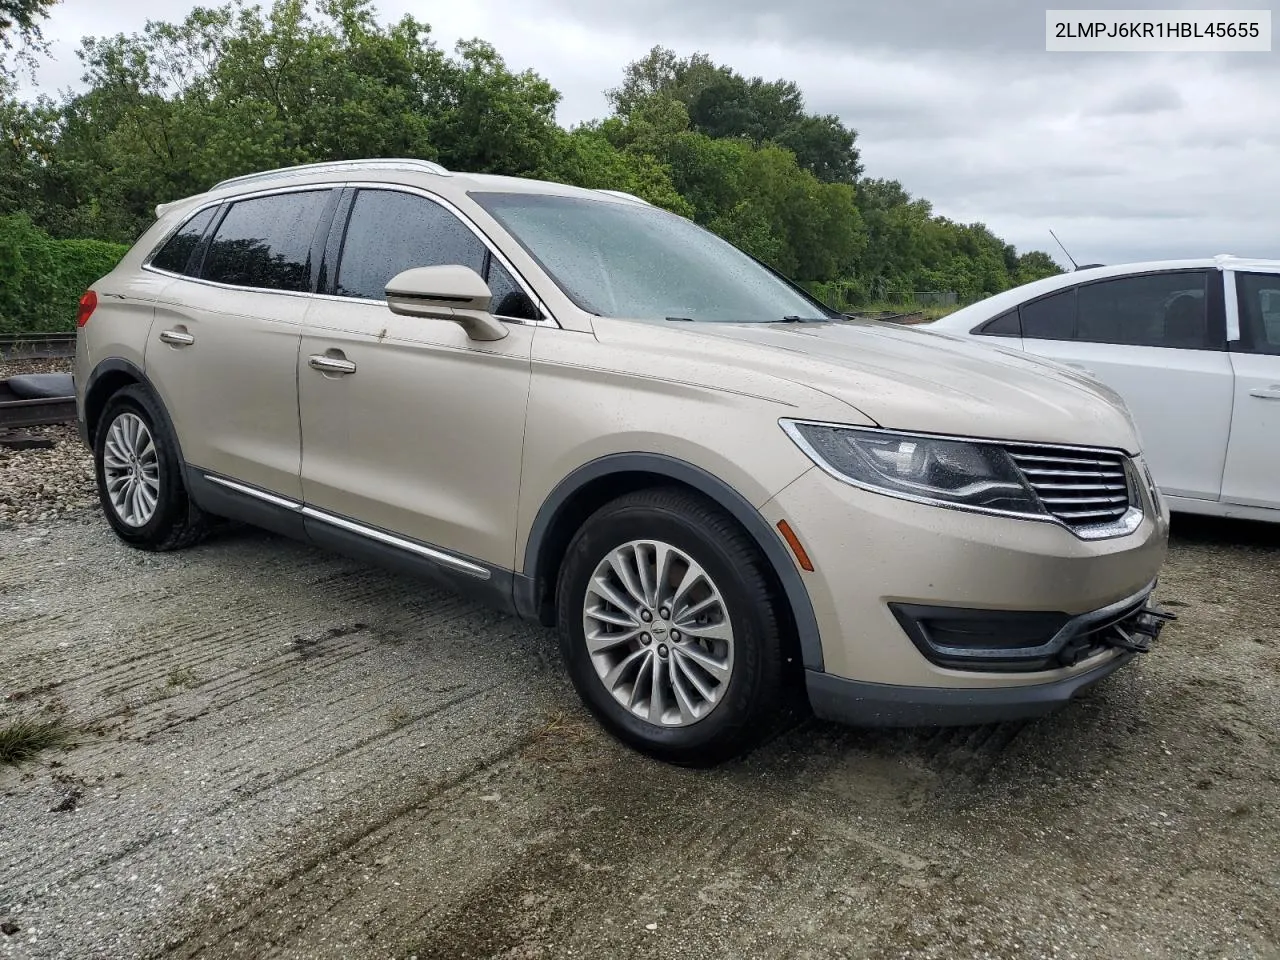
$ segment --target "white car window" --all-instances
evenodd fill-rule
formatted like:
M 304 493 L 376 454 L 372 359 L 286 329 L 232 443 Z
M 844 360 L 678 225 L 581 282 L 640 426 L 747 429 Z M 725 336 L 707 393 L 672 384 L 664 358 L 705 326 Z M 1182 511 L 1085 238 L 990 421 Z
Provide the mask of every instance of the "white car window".
M 1280 275 L 1270 274 L 1237 274 L 1237 288 L 1239 296 L 1242 346 L 1246 352 L 1263 354 L 1280 355 Z
M 1082 285 L 1078 290 L 1076 339 L 1087 342 L 1187 349 L 1222 349 L 1221 339 L 1213 335 L 1208 322 L 1207 297 L 1207 275 L 1202 271 L 1124 277 Z

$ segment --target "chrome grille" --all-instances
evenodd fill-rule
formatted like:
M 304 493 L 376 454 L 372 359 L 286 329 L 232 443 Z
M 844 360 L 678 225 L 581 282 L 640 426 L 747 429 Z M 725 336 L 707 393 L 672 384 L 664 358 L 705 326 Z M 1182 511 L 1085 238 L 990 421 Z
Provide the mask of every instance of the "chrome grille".
M 1115 522 L 1125 515 L 1132 500 L 1125 457 L 1118 453 L 1063 448 L 1007 446 L 1006 450 L 1037 494 L 1047 511 L 1073 528 L 1084 528 Z

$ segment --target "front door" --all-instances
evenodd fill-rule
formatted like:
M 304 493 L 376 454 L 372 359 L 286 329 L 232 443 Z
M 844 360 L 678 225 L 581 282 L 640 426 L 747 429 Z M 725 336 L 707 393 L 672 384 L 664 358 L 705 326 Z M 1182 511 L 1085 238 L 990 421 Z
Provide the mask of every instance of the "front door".
M 426 196 L 397 189 L 358 189 L 339 209 L 339 218 L 347 217 L 340 253 L 336 254 L 331 297 L 318 299 L 308 314 L 297 365 L 302 435 L 302 486 L 310 528 L 324 523 L 378 539 L 378 532 L 492 566 L 512 569 L 521 459 L 535 325 L 532 304 L 472 230 L 447 209 Z M 384 303 L 386 282 L 405 268 L 446 264 L 465 264 L 488 278 L 497 312 L 513 315 L 504 340 L 472 342 L 460 326 L 448 321 L 394 315 Z
M 1223 483 L 1222 500 L 1233 503 L 1280 510 L 1280 274 L 1235 273 L 1238 300 L 1240 339 L 1232 342 L 1230 357 L 1235 373 L 1235 404 Z

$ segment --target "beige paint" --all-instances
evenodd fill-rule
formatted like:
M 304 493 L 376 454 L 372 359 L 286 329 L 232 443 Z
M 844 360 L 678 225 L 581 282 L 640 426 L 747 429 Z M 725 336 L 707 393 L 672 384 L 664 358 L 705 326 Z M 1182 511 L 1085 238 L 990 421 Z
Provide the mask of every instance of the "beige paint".
M 988 675 L 935 668 L 916 651 L 885 607 L 888 600 L 1081 613 L 1128 595 L 1155 578 L 1164 555 L 1168 517 L 1146 504 L 1147 517 L 1135 534 L 1111 540 L 1084 541 L 1054 523 L 986 516 L 908 502 L 854 488 L 816 469 L 777 424 L 785 417 L 1009 440 L 1100 446 L 1139 452 L 1132 421 L 1110 393 L 1055 367 L 924 332 L 869 324 L 759 326 L 645 322 L 594 317 L 578 309 L 468 195 L 469 190 L 549 191 L 630 203 L 574 188 L 495 178 L 369 168 L 237 185 L 175 205 L 97 288 L 103 300 L 81 338 L 76 369 L 82 384 L 95 363 L 113 355 L 142 362 L 173 417 L 189 462 L 494 566 L 521 571 L 530 527 L 551 490 L 577 468 L 609 453 L 648 452 L 679 458 L 716 475 L 758 508 L 769 523 L 788 520 L 817 566 L 803 576 L 819 621 L 827 669 L 838 675 L 886 683 L 969 686 L 1035 683 L 1093 665 L 1046 673 Z M 439 197 L 472 220 L 551 312 L 543 325 L 509 323 L 502 339 L 476 342 L 455 321 L 395 315 L 381 302 L 238 291 L 141 271 L 143 256 L 196 206 L 224 197 L 309 183 L 390 184 Z M 311 369 L 312 354 L 353 361 L 357 372 L 343 376 Z M 158 342 L 159 332 L 181 326 L 197 340 L 180 350 Z
M 396 316 L 381 303 L 316 299 L 302 337 L 298 381 L 303 443 L 302 490 L 308 504 L 505 568 L 511 568 L 525 416 L 530 380 L 529 352 L 537 327 L 511 324 L 509 335 L 498 341 L 472 342 L 458 324 L 447 320 Z M 308 366 L 309 357 L 336 352 L 357 365 L 356 374 L 329 376 Z

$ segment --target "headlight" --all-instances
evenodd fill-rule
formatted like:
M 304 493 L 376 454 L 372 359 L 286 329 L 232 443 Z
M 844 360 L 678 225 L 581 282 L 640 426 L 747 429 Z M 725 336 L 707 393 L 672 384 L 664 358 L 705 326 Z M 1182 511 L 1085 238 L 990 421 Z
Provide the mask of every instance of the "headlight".
M 999 445 L 895 433 L 891 431 L 784 420 L 780 424 L 808 456 L 830 474 L 853 485 L 902 498 L 964 509 L 1041 518 L 1048 514 L 1007 453 Z

